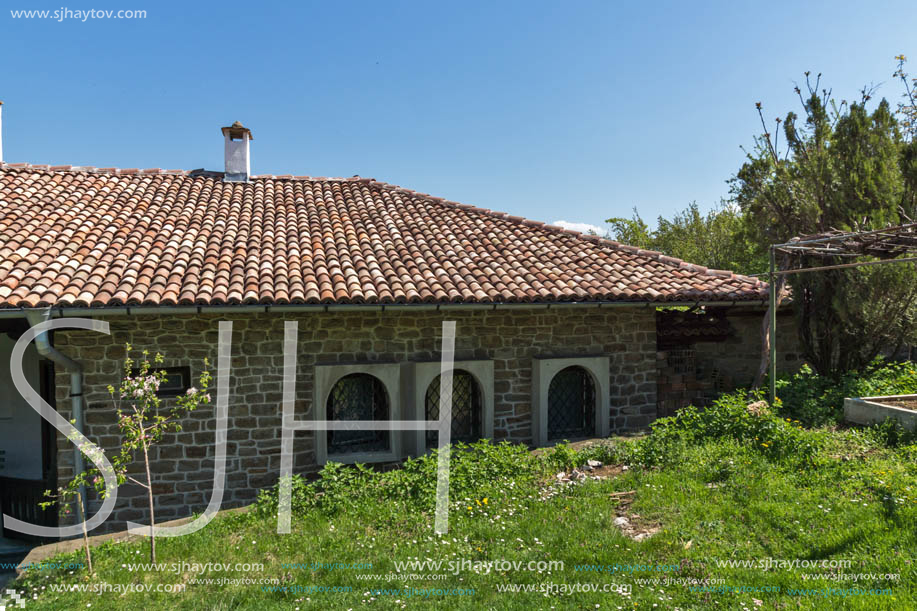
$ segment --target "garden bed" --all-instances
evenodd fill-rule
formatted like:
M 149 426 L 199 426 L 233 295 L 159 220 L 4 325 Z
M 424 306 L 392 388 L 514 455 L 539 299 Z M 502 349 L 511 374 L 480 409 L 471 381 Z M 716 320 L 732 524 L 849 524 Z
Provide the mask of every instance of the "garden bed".
M 917 395 L 896 395 L 892 396 L 854 398 L 846 398 L 844 402 L 844 411 L 845 419 L 856 424 L 870 425 L 883 422 L 890 418 L 894 418 L 904 427 L 910 429 L 917 429 Z
M 911 410 L 913 411 L 917 411 L 917 398 L 912 398 L 908 399 L 888 401 L 885 403 L 893 406 Z

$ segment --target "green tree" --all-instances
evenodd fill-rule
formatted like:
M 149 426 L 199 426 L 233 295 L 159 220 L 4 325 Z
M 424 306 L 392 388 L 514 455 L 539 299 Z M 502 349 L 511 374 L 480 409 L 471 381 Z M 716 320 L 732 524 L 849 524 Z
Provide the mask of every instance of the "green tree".
M 764 129 L 731 184 L 733 200 L 746 215 L 750 236 L 762 248 L 800 236 L 823 233 L 831 230 L 854 231 L 876 229 L 905 222 L 915 217 L 915 143 L 910 131 L 901 127 L 899 116 L 884 99 L 869 110 L 873 89 L 863 88 L 857 102 L 837 101 L 829 90 L 820 87 L 820 74 L 814 84 L 806 72 L 806 93 L 796 87 L 803 115 L 802 119 L 793 111 L 775 120 L 778 129 L 769 133 L 760 103 L 756 104 Z M 901 264 L 790 275 L 788 280 L 806 358 L 820 375 L 835 375 L 865 366 L 885 347 L 896 347 L 913 334 L 917 276 L 911 264 Z M 852 262 L 848 257 L 806 257 L 791 262 L 806 267 Z M 781 267 L 792 264 L 786 258 Z M 778 139 L 782 130 L 784 143 Z
M 727 269 L 746 274 L 759 272 L 766 268 L 766 251 L 750 238 L 745 217 L 738 207 L 727 202 L 723 202 L 705 214 L 701 212 L 697 202 L 692 202 L 688 207 L 677 213 L 670 219 L 658 216 L 656 229 L 650 229 L 635 208 L 632 218 L 615 217 L 607 220 L 611 228 L 611 235 L 615 240 L 638 247 L 656 251 L 700 265 L 715 269 Z
M 615 240 L 622 243 L 644 249 L 655 250 L 656 243 L 655 234 L 644 221 L 635 206 L 632 218 L 618 217 L 609 218 L 605 221 L 611 226 L 611 237 Z

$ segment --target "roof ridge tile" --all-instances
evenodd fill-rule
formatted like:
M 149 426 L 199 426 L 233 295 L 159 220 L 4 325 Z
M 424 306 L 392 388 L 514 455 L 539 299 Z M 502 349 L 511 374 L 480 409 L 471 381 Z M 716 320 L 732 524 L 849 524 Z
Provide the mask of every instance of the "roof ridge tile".
M 195 170 L 152 168 L 141 169 L 137 168 L 103 167 L 93 166 L 35 164 L 24 162 L 12 163 L 0 161 L 0 169 L 44 171 L 57 172 L 84 173 L 120 175 L 182 175 L 186 176 L 197 175 L 222 175 L 222 172 L 199 169 Z M 315 182 L 348 182 L 371 183 L 376 179 L 363 177 L 356 175 L 349 177 L 314 177 L 306 175 L 284 175 L 262 174 L 250 176 L 251 180 L 260 179 L 270 179 L 297 180 Z M 432 199 L 436 199 L 430 195 L 424 195 Z

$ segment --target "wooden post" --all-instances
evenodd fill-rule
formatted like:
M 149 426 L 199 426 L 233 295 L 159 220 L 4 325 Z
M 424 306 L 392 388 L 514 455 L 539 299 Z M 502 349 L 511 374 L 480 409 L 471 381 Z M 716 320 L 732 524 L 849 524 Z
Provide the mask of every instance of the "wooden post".
M 769 273 L 769 309 L 768 314 L 770 318 L 769 339 L 769 398 L 771 406 L 775 405 L 776 393 L 777 359 L 776 346 L 777 290 L 778 292 L 777 279 L 775 272 L 775 250 L 772 245 L 769 252 L 770 275 Z

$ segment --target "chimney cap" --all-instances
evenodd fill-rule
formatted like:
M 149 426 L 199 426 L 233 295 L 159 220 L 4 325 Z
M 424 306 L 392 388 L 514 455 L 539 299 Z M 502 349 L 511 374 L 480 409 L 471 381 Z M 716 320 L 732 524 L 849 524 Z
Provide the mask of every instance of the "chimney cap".
M 224 136 L 228 134 L 231 139 L 243 139 L 247 133 L 249 141 L 254 139 L 250 129 L 244 127 L 239 121 L 235 121 L 231 126 L 220 128 Z

